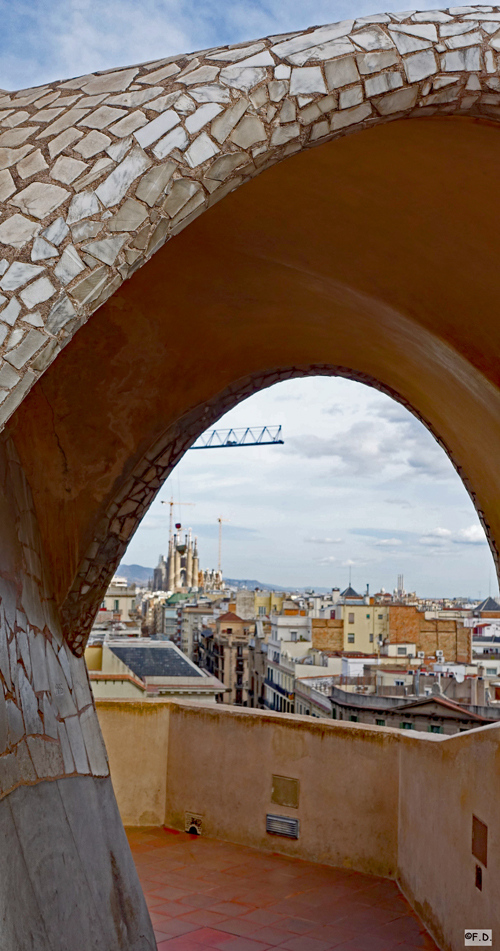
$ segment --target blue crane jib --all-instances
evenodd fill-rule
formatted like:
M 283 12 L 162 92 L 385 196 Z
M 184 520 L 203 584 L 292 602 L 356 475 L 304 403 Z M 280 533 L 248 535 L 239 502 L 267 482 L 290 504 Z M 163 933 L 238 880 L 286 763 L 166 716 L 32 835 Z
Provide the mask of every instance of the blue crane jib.
M 285 443 L 282 437 L 282 430 L 281 426 L 273 426 L 238 428 L 233 428 L 226 430 L 212 430 L 202 434 L 190 448 L 195 449 L 224 448 L 231 448 L 245 446 L 272 445 L 280 445 Z

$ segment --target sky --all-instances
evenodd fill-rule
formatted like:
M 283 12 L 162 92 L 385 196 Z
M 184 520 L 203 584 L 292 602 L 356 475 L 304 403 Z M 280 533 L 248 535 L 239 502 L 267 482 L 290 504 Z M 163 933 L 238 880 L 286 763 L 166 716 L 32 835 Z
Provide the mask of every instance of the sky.
M 216 428 L 282 424 L 284 445 L 188 451 L 164 486 L 129 546 L 123 562 L 153 566 L 168 547 L 168 507 L 162 499 L 193 504 L 174 507 L 175 520 L 198 535 L 201 567 L 218 567 L 218 516 L 229 520 L 223 523 L 222 564 L 226 578 L 255 580 L 289 588 L 346 586 L 350 576 L 357 591 L 393 590 L 402 572 L 406 589 L 427 597 L 452 596 L 484 597 L 497 593 L 496 577 L 488 545 L 466 490 L 443 450 L 418 420 L 390 398 L 362 384 L 338 378 L 313 377 L 280 383 L 243 401 L 220 420 Z
M 410 414 L 386 397 L 359 384 L 343 380 L 313 378 L 280 384 L 243 402 L 218 424 L 222 427 L 232 425 L 283 424 L 285 446 L 188 452 L 158 497 L 130 545 L 124 561 L 153 566 L 168 544 L 168 514 L 161 500 L 171 497 L 196 505 L 177 509 L 176 517 L 199 534 L 202 567 L 217 567 L 217 516 L 224 515 L 223 567 L 227 577 L 250 578 L 287 587 L 346 585 L 351 572 L 353 585 L 361 590 L 369 583 L 371 590 L 394 588 L 399 572 L 404 574 L 406 588 L 428 596 L 483 596 L 498 591 L 492 559 L 468 495 L 442 450 Z M 156 0 L 0 0 L 0 87 L 13 90 L 59 79 L 285 32 L 377 12 L 375 0 Z M 414 4 L 413 9 L 431 9 L 437 4 L 432 2 Z M 393 2 L 392 10 L 406 9 L 402 3 Z
M 7 90 L 24 88 L 63 78 L 69 78 L 89 72 L 151 61 L 170 55 L 235 43 L 281 32 L 291 32 L 317 25 L 378 12 L 375 0 L 274 0 L 0 0 L 0 9 L 2 28 L 0 38 L 0 87 Z M 412 5 L 414 9 L 430 9 L 436 6 L 436 0 Z M 406 5 L 394 1 L 388 5 L 396 11 L 407 9 Z

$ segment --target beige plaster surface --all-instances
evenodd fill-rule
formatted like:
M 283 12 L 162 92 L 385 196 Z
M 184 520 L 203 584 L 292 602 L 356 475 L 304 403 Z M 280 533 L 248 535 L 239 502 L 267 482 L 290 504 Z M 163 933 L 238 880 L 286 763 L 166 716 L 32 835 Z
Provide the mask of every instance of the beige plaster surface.
M 204 835 L 266 850 L 397 879 L 405 894 L 444 951 L 460 951 L 465 928 L 500 928 L 500 894 L 498 789 L 500 776 L 499 729 L 496 725 L 447 738 L 432 734 L 411 734 L 403 731 L 251 710 L 177 702 L 97 702 L 97 711 L 109 755 L 111 774 L 122 818 L 127 826 L 154 824 L 184 830 L 186 812 L 201 816 Z M 488 826 L 488 868 L 483 870 L 483 892 L 475 888 L 475 859 L 471 852 L 472 813 Z M 300 780 L 298 809 L 275 804 L 271 798 L 273 774 Z M 272 836 L 265 833 L 266 812 L 300 819 L 300 838 L 295 840 Z
M 494 550 L 500 533 L 500 484 L 494 447 L 500 444 L 500 404 L 498 354 L 496 221 L 500 212 L 500 199 L 492 184 L 500 174 L 499 128 L 487 119 L 427 116 L 417 120 L 394 121 L 296 155 L 266 171 L 203 214 L 122 285 L 92 319 L 85 324 L 27 396 L 8 425 L 29 478 L 45 546 L 56 568 L 57 598 L 69 626 L 77 630 L 82 616 L 93 617 L 106 570 L 111 572 L 163 478 L 198 434 L 242 397 L 285 376 L 315 372 L 340 374 L 374 384 L 395 396 L 426 422 L 449 452 L 475 502 Z M 152 458 L 160 460 L 148 473 Z

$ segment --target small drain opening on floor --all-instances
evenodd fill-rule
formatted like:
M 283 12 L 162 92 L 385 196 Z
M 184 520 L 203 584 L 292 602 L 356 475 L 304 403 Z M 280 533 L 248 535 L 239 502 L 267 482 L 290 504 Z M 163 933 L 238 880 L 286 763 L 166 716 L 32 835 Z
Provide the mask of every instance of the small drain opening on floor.
M 270 834 L 279 835 L 291 838 L 298 839 L 299 837 L 299 821 L 298 819 L 282 816 L 267 814 L 266 817 L 266 832 Z
M 202 824 L 203 816 L 196 814 L 190 813 L 185 813 L 185 832 L 194 835 L 202 835 Z

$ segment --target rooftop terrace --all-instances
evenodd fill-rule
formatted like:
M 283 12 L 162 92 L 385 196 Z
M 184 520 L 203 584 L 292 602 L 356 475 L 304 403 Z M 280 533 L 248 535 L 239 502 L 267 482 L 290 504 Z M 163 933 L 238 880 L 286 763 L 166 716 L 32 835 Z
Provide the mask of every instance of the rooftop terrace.
M 152 919 L 159 951 L 266 951 L 270 949 L 298 951 L 434 951 L 437 947 L 393 881 L 348 870 L 315 864 L 290 857 L 167 829 L 152 828 L 145 830 L 128 830 L 128 837 Z

